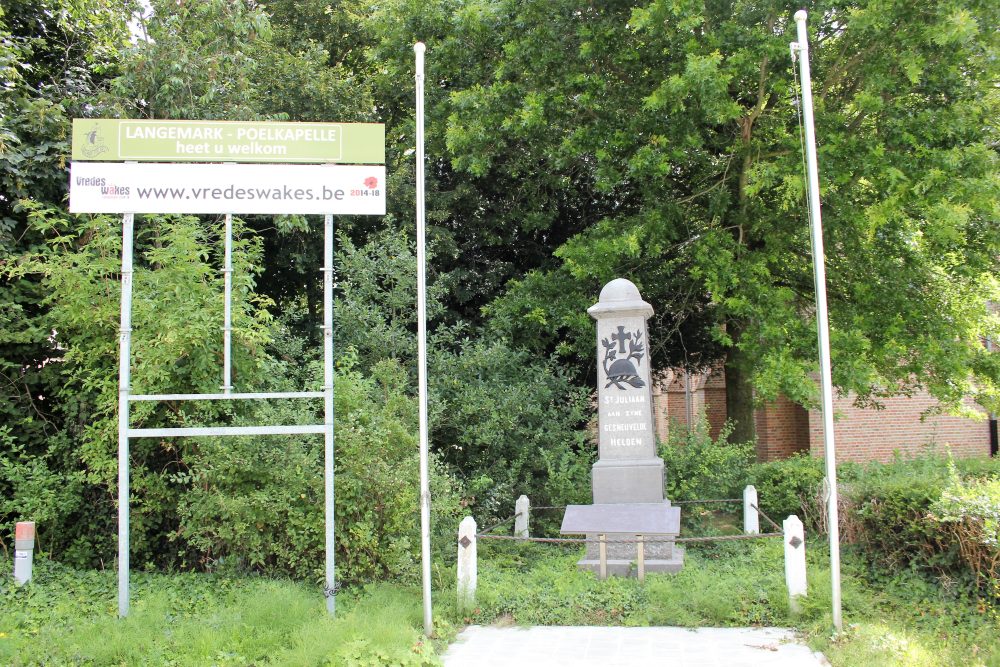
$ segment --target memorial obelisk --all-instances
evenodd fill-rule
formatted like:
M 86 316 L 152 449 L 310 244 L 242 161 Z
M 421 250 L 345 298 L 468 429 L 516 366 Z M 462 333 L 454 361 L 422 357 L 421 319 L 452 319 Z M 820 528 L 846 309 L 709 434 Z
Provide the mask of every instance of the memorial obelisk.
M 608 541 L 607 564 L 609 574 L 625 575 L 632 573 L 637 554 L 637 544 L 614 542 L 643 535 L 646 571 L 677 571 L 683 566 L 683 552 L 672 542 L 679 532 L 680 509 L 672 506 L 664 494 L 665 477 L 664 462 L 657 456 L 652 412 L 651 375 L 647 322 L 654 312 L 632 282 L 621 278 L 609 282 L 601 291 L 598 303 L 587 310 L 597 322 L 598 396 L 598 460 L 592 468 L 593 505 L 568 506 L 560 532 L 567 534 L 585 534 L 594 540 L 603 533 Z M 598 545 L 588 542 L 586 557 L 578 563 L 581 569 L 598 571 Z

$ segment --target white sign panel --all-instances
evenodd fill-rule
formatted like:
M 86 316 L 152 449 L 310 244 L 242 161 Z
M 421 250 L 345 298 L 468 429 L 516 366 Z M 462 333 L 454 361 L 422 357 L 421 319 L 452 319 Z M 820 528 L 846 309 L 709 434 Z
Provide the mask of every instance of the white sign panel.
M 70 212 L 75 213 L 308 214 L 385 215 L 385 166 L 236 164 L 105 163 L 92 162 L 73 162 L 70 168 Z

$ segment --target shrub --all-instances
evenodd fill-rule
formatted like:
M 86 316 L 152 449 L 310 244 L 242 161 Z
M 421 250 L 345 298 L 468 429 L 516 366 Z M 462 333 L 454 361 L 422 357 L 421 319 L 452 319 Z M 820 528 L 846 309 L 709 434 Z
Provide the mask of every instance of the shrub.
M 60 209 L 25 202 L 32 230 L 47 239 L 46 244 L 5 269 L 8 277 L 36 276 L 45 291 L 42 333 L 51 340 L 52 351 L 44 366 L 53 379 L 50 389 L 34 397 L 42 411 L 24 419 L 43 423 L 41 429 L 16 427 L 0 447 L 0 494 L 11 499 L 0 503 L 0 529 L 8 529 L 18 518 L 37 519 L 46 550 L 64 561 L 85 567 L 108 564 L 115 554 L 117 475 L 119 290 L 121 241 L 120 222 L 115 216 L 68 216 Z M 137 222 L 135 244 L 131 390 L 136 393 L 217 391 L 219 379 L 222 276 L 218 271 L 221 222 L 206 224 L 194 217 L 149 215 Z M 130 539 L 135 563 L 174 567 L 178 544 L 170 545 L 165 536 L 177 528 L 176 504 L 181 490 L 173 481 L 187 444 L 143 437 L 130 443 L 131 493 L 134 498 Z M 255 280 L 261 266 L 262 244 L 235 219 L 233 253 L 233 372 L 245 386 L 253 384 L 261 368 L 261 351 L 270 336 L 269 300 L 256 293 Z M 131 406 L 131 426 L 177 426 L 221 421 L 227 409 L 214 402 L 145 402 Z
M 1000 580 L 1000 478 L 964 480 L 954 474 L 952 479 L 941 495 L 932 505 L 932 516 L 945 531 L 948 537 L 957 545 L 960 558 L 977 578 L 982 588 L 986 588 L 986 583 Z
M 664 461 L 666 469 L 666 495 L 673 500 L 699 500 L 742 497 L 742 490 L 747 483 L 748 473 L 754 454 L 752 443 L 729 443 L 728 438 L 732 431 L 732 424 L 726 424 L 715 441 L 710 437 L 708 420 L 702 415 L 694 429 L 688 430 L 675 423 L 670 426 L 668 440 L 659 446 L 659 454 Z
M 942 553 L 938 527 L 928 516 L 929 508 L 940 496 L 943 484 L 942 477 L 916 474 L 911 470 L 901 469 L 890 475 L 863 476 L 846 490 L 847 509 L 843 522 L 851 527 L 847 532 L 852 541 L 856 541 L 873 557 L 893 569 L 904 568 L 912 563 L 939 569 L 948 569 L 948 555 Z
M 323 438 L 276 437 L 204 440 L 188 458 L 190 487 L 179 503 L 183 527 L 177 536 L 196 548 L 204 566 L 241 569 L 316 578 L 322 577 L 325 550 L 324 533 Z M 336 373 L 336 553 L 338 576 L 351 582 L 416 574 L 419 553 L 418 456 L 415 400 L 403 393 L 405 374 L 397 363 L 380 362 L 369 378 L 354 369 L 350 357 L 346 357 Z M 436 462 L 432 462 L 432 492 L 438 525 L 451 528 L 458 522 L 458 485 Z M 258 423 L 315 423 L 323 417 L 288 402 L 261 405 L 254 416 Z
M 806 454 L 797 454 L 788 458 L 753 465 L 749 473 L 750 482 L 757 490 L 761 509 L 775 521 L 780 523 L 783 519 L 792 514 L 798 515 L 809 530 L 816 530 L 819 525 L 818 518 L 826 511 L 817 502 L 825 475 L 822 461 Z
M 573 499 L 572 481 L 583 481 L 583 489 L 589 489 L 589 480 L 580 473 L 588 470 L 594 450 L 584 444 L 582 428 L 588 410 L 587 393 L 571 383 L 563 371 L 550 359 L 536 357 L 503 341 L 453 341 L 455 352 L 439 348 L 430 357 L 432 443 L 448 464 L 454 466 L 466 484 L 480 519 L 489 520 L 509 517 L 516 497 L 526 493 L 534 505 L 556 505 Z M 557 473 L 555 480 L 548 476 Z
M 911 567 L 940 576 L 969 581 L 993 578 L 1000 558 L 996 546 L 997 517 L 1000 512 L 1000 462 L 993 460 L 963 460 L 952 462 L 942 456 L 930 456 L 915 460 L 868 464 L 843 486 L 844 510 L 842 514 L 842 533 L 848 542 L 857 542 L 872 563 L 893 568 Z
M 470 496 L 466 499 L 481 521 L 493 521 L 510 516 L 516 497 L 526 493 L 534 504 L 560 504 L 580 499 L 578 489 L 589 490 L 589 467 L 595 450 L 586 445 L 582 428 L 588 412 L 587 392 L 573 385 L 565 371 L 553 360 L 532 354 L 497 336 L 487 341 L 445 310 L 442 299 L 454 278 L 446 273 L 435 273 L 427 290 L 428 317 L 432 331 L 428 345 L 430 445 L 462 479 Z M 355 347 L 360 368 L 371 368 L 381 359 L 397 358 L 410 375 L 411 387 L 416 385 L 416 314 L 414 310 L 416 259 L 411 241 L 403 232 L 387 231 L 373 235 L 360 247 L 342 235 L 337 257 L 340 295 L 336 303 L 337 321 L 351 323 L 336 330 L 338 348 Z

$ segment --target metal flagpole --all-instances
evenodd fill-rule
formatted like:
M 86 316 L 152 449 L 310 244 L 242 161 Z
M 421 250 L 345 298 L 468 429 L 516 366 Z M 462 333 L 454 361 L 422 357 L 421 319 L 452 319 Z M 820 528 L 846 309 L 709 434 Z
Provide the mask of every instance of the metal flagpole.
M 225 297 L 224 310 L 224 380 L 221 388 L 224 394 L 229 395 L 232 389 L 231 376 L 231 355 L 232 321 L 231 307 L 232 291 L 232 214 L 225 214 L 225 255 L 223 272 Z
M 421 544 L 424 634 L 429 637 L 433 634 L 430 561 L 430 501 L 428 459 L 426 327 L 425 222 L 424 153 L 424 55 L 426 48 L 421 41 L 414 45 L 416 64 L 416 209 L 417 243 L 418 350 L 420 494 Z
M 121 288 L 119 388 L 119 439 L 118 456 L 119 480 L 118 499 L 119 509 L 118 544 L 118 595 L 119 617 L 127 616 L 129 609 L 130 530 L 129 525 L 129 488 L 130 484 L 129 429 L 130 357 L 133 268 L 133 239 L 134 213 L 123 214 Z
M 822 406 L 826 472 L 826 483 L 828 487 L 828 526 L 831 568 L 832 604 L 833 624 L 838 631 L 843 630 L 841 592 L 838 500 L 833 415 L 832 382 L 829 337 L 828 309 L 826 292 L 825 261 L 821 216 L 817 157 L 816 150 L 807 31 L 806 27 L 807 11 L 800 10 L 793 15 L 797 26 L 797 43 L 793 45 L 793 50 L 799 53 L 802 94 L 803 120 L 807 160 L 809 205 L 816 294 L 816 311 L 821 374 Z
M 333 214 L 326 214 L 324 222 L 324 323 L 323 327 L 324 343 L 324 411 L 325 465 L 324 469 L 325 493 L 325 594 L 328 612 L 334 615 L 336 606 L 335 555 L 334 453 L 334 382 L 333 357 Z

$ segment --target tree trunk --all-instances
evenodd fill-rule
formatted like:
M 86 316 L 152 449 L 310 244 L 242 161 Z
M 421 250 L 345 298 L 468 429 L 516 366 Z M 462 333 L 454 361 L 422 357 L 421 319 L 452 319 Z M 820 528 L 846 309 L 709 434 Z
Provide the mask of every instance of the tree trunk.
M 730 437 L 730 442 L 739 443 L 755 441 L 756 435 L 754 416 L 753 390 L 745 359 L 736 345 L 742 332 L 742 327 L 738 324 L 730 324 L 729 331 L 735 345 L 730 348 L 726 356 L 725 369 L 726 400 L 727 418 L 734 423 L 734 429 Z

